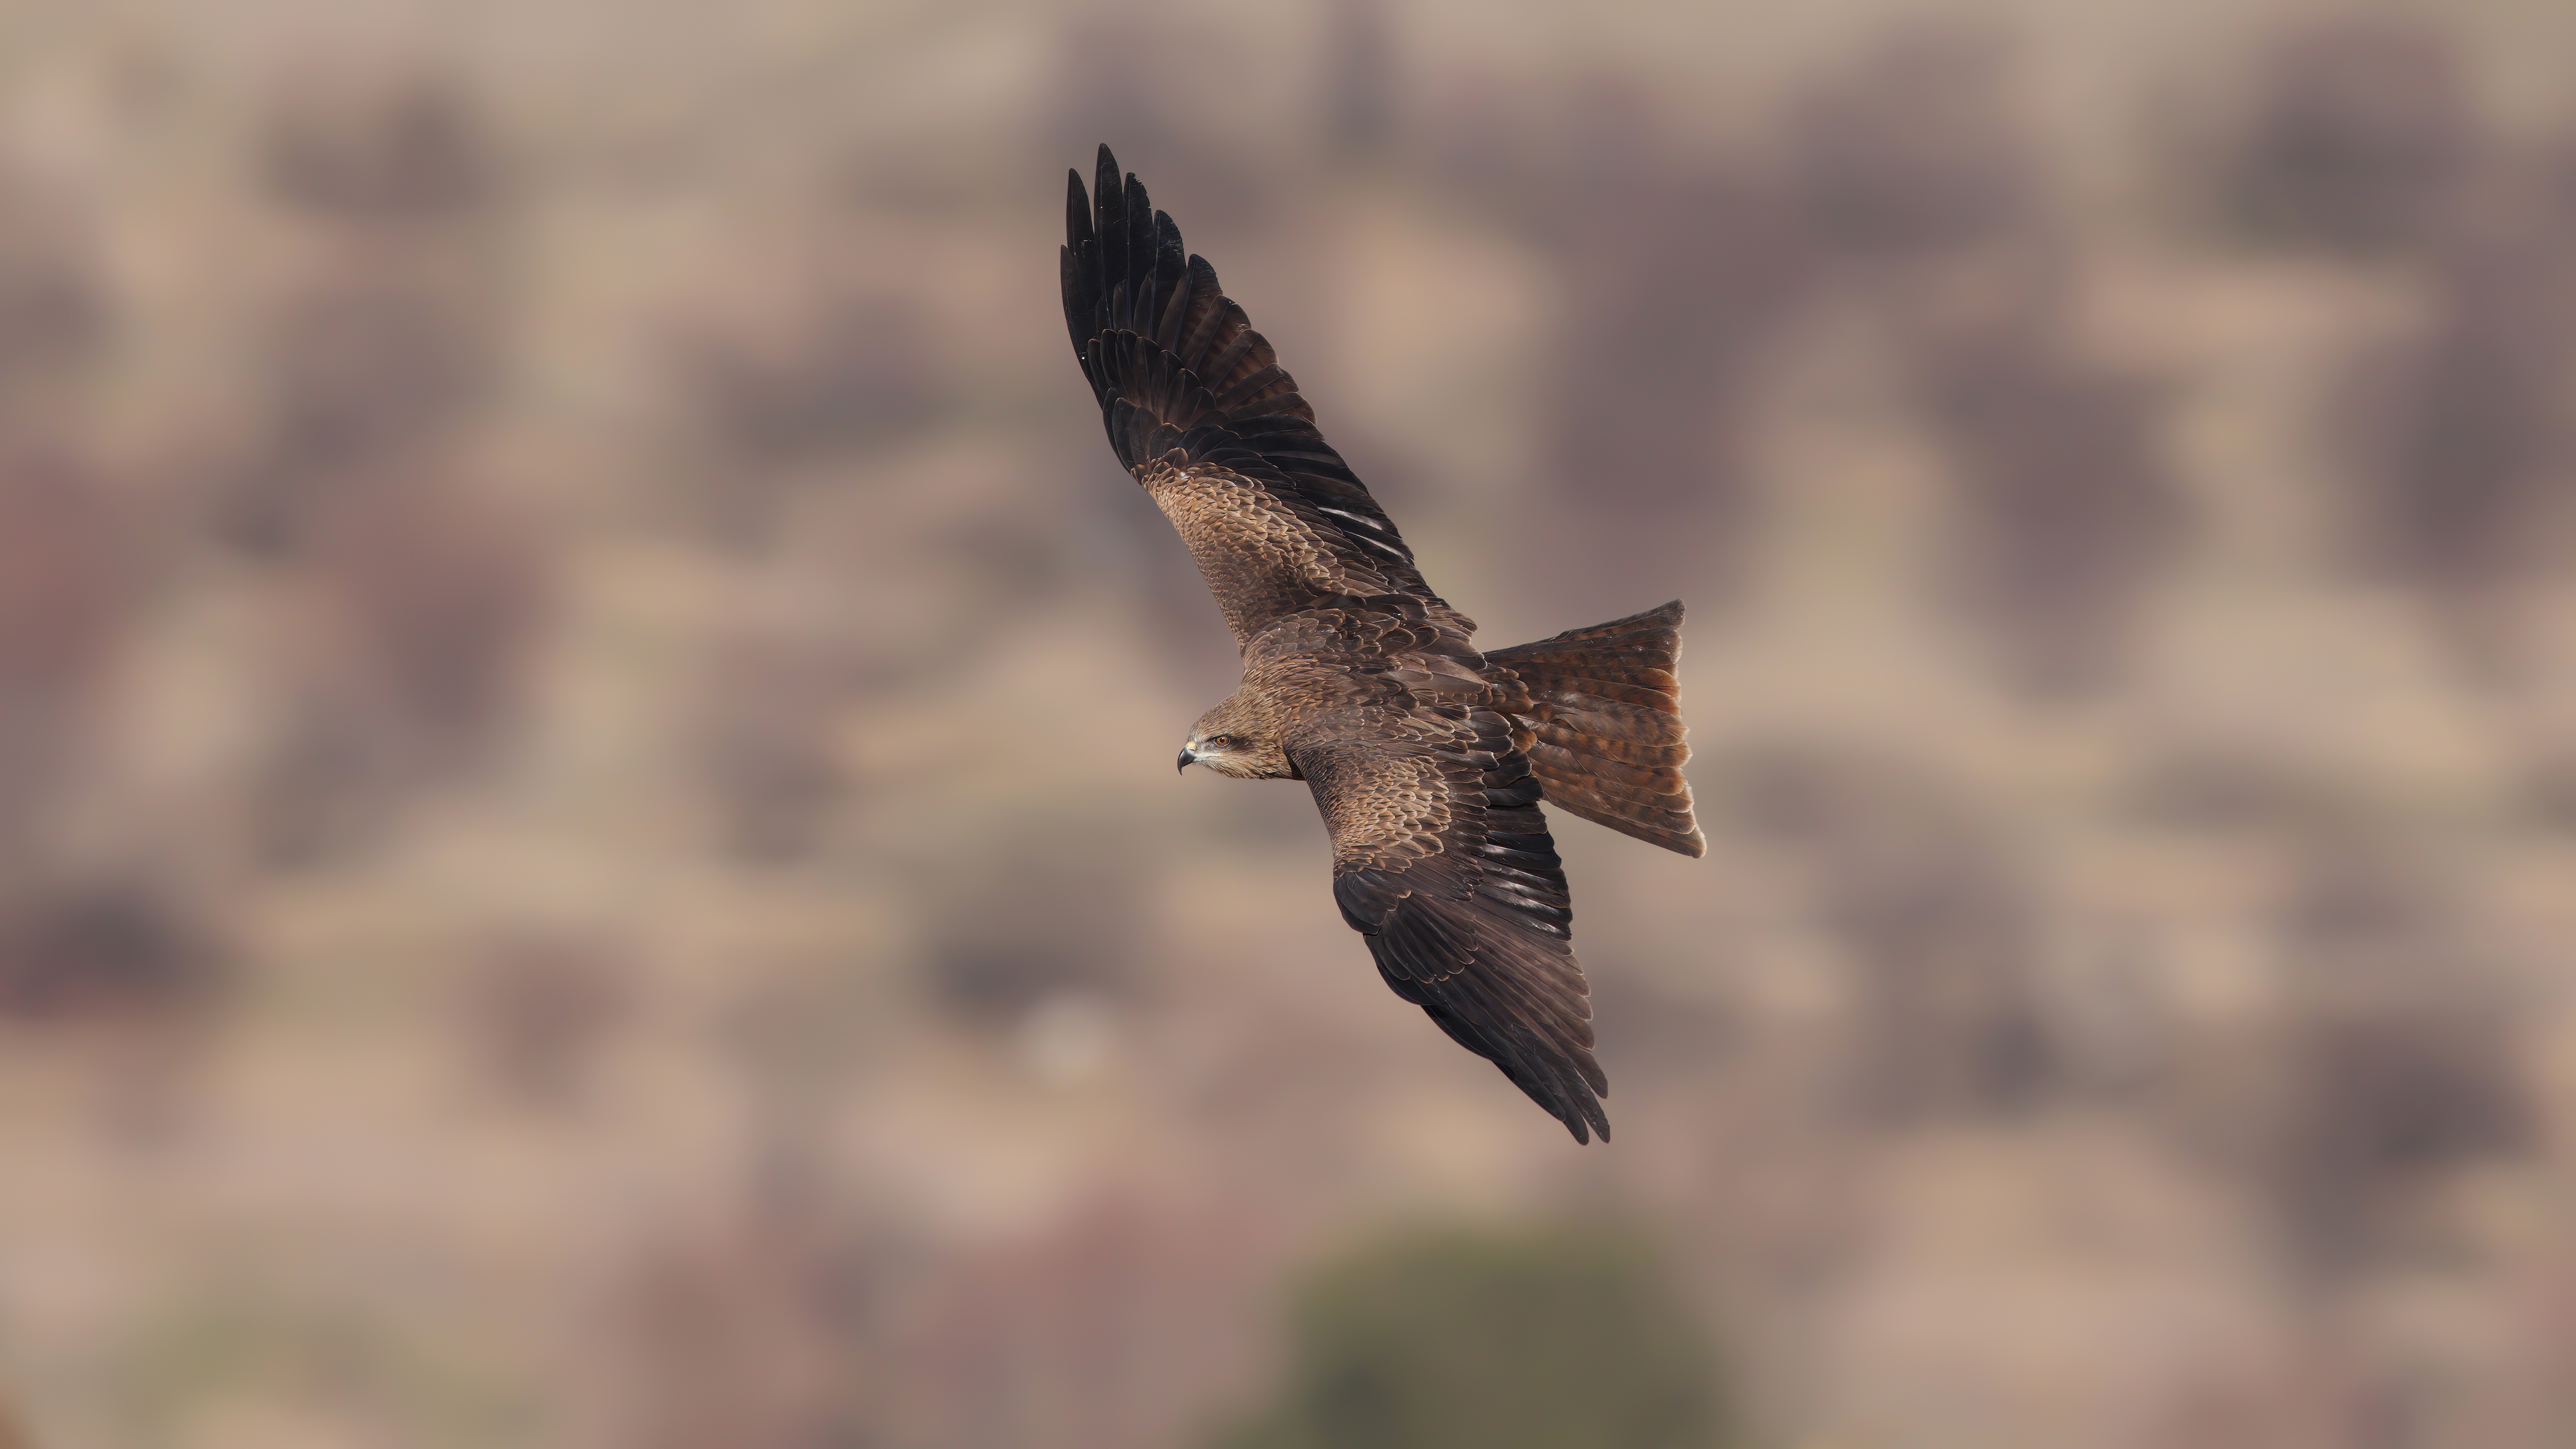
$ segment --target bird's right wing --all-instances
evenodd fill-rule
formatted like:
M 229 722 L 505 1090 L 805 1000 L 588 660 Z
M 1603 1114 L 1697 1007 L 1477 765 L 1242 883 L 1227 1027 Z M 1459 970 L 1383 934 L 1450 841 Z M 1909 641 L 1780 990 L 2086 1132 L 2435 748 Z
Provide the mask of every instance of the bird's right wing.
M 1563 870 L 1539 807 L 1540 787 L 1513 741 L 1510 717 L 1472 699 L 1470 682 L 1438 675 L 1407 688 L 1407 702 L 1359 704 L 1314 721 L 1289 750 L 1311 787 L 1332 835 L 1334 896 L 1347 922 L 1365 936 L 1384 980 L 1399 996 L 1420 1006 L 1457 1042 L 1489 1060 L 1582 1142 L 1610 1131 L 1600 1100 L 1608 1081 L 1593 1055 L 1587 983 L 1570 946 L 1570 903 Z M 1417 662 L 1398 656 L 1398 681 Z
M 1242 647 L 1269 622 L 1333 596 L 1405 595 L 1463 640 L 1474 626 L 1429 590 L 1393 523 L 1317 428 L 1312 408 L 1203 258 L 1184 255 L 1180 234 L 1169 216 L 1152 209 L 1145 188 L 1132 174 L 1123 179 L 1107 146 L 1099 150 L 1096 196 L 1087 196 L 1079 172 L 1070 174 L 1061 286 L 1071 340 L 1119 458 L 1175 523 Z

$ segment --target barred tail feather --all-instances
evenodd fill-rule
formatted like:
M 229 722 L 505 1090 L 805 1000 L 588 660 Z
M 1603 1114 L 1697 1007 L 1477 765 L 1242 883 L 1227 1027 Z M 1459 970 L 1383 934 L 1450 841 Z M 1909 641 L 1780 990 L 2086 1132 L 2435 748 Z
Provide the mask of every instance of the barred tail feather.
M 1516 717 L 1532 736 L 1525 753 L 1548 802 L 1594 822 L 1693 857 L 1704 855 L 1706 843 L 1693 818 L 1690 792 L 1680 768 L 1688 758 L 1675 674 L 1684 608 L 1676 601 L 1644 613 L 1487 654 L 1488 660 L 1517 672 L 1531 697 L 1530 713 Z

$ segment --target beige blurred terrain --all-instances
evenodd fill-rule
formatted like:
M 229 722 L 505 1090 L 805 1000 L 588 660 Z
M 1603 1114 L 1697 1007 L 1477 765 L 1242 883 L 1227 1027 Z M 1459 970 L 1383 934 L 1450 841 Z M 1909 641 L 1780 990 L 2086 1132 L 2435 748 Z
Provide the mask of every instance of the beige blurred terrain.
M 2541 3 L 1611 7 L 1336 0 L 1286 5 L 59 3 L 0 5 L 0 1419 L 34 1449 L 1021 1449 L 1198 1447 L 1279 1380 L 1285 1285 L 1392 1223 L 1621 1222 L 1652 1235 L 1713 1333 L 1745 1445 L 1800 1449 L 2530 1449 L 2576 1441 L 2576 10 Z M 1617 1140 L 1586 1149 L 1385 989 L 1329 902 L 1323 834 L 1304 790 L 1172 774 L 1178 740 L 1235 679 L 1223 627 L 1169 528 L 1115 466 L 1065 340 L 1056 288 L 1064 173 L 1106 139 L 1222 274 L 1447 595 L 1499 646 L 1685 598 L 1701 862 L 1560 817 Z

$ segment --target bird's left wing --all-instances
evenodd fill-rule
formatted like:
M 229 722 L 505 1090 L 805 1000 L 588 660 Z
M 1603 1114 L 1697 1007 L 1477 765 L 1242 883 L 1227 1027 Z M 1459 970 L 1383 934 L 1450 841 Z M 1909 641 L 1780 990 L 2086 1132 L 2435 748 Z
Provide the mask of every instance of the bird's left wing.
M 1203 257 L 1185 256 L 1179 230 L 1102 146 L 1092 195 L 1077 172 L 1070 175 L 1061 285 L 1070 337 L 1119 459 L 1172 519 L 1197 561 L 1239 644 L 1247 646 L 1266 624 L 1333 596 L 1405 595 L 1462 641 L 1474 628 L 1428 588 L 1393 523 L 1318 429 L 1311 406 Z
M 1582 1141 L 1610 1131 L 1600 1100 L 1608 1081 L 1594 1057 L 1587 984 L 1570 946 L 1570 902 L 1561 863 L 1539 808 L 1540 786 L 1514 742 L 1510 717 L 1473 698 L 1473 685 L 1398 655 L 1386 679 L 1407 685 L 1402 699 L 1359 704 L 1318 717 L 1290 743 L 1290 754 L 1308 781 L 1332 835 L 1334 895 L 1346 921 L 1364 935 L 1385 981 L 1400 996 L 1422 1007 L 1455 1041 L 1486 1058 Z

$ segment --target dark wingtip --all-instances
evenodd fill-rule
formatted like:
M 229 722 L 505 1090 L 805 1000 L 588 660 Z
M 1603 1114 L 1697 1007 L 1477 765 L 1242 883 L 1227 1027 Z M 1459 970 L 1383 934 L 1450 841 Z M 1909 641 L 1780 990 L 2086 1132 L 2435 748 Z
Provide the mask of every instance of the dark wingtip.
M 1167 277 L 1176 285 L 1188 275 L 1182 239 L 1177 226 L 1166 212 L 1159 209 L 1153 212 L 1153 220 L 1156 252 L 1154 265 L 1158 276 Z
M 1125 208 L 1125 193 L 1113 154 L 1105 143 L 1100 146 L 1092 197 L 1095 215 L 1095 227 L 1100 253 L 1100 286 L 1103 299 L 1114 308 L 1117 287 L 1127 277 L 1129 269 L 1130 228 Z
M 1103 143 L 1099 147 L 1095 171 L 1093 191 L 1096 205 L 1105 210 L 1101 220 L 1106 221 L 1105 208 L 1123 202 L 1123 188 L 1120 183 L 1120 173 L 1116 159 L 1107 144 Z
M 1579 1145 L 1588 1145 L 1595 1135 L 1606 1145 L 1611 1139 L 1611 1131 L 1606 1115 L 1597 1099 L 1587 1099 L 1570 1102 L 1557 1115 Z
M 1599 1096 L 1607 1094 L 1607 1082 L 1596 1063 L 1589 1062 L 1588 1053 L 1577 1067 L 1589 1067 L 1590 1071 L 1581 1073 L 1590 1091 L 1569 1093 L 1569 1126 L 1573 1126 L 1578 1144 L 1586 1142 L 1584 1128 L 1585 1124 L 1605 1145 L 1611 1138 L 1610 1126 Z
M 1093 235 L 1089 197 L 1078 169 L 1068 167 L 1068 181 L 1066 243 L 1068 247 L 1078 247 Z

